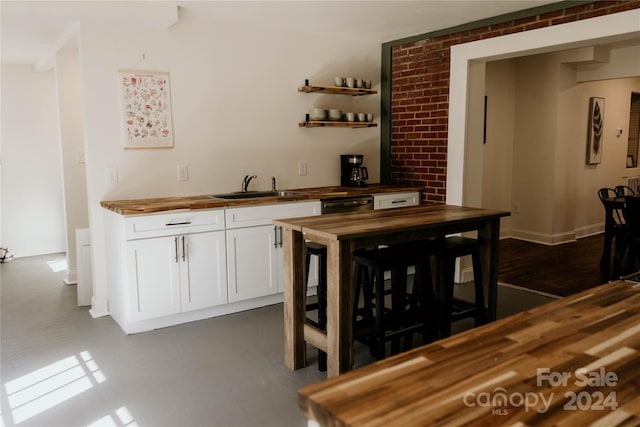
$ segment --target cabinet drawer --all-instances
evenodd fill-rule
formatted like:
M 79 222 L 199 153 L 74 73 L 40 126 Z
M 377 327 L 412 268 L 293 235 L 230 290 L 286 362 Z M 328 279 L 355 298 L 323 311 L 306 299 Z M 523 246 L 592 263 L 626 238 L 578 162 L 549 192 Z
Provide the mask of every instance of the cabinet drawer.
M 125 217 L 125 236 L 127 240 L 144 238 L 165 236 L 178 234 L 199 232 L 220 230 L 224 230 L 224 209 L 217 210 L 179 211 L 172 213 L 167 213 L 129 217 Z
M 420 192 L 405 192 L 401 193 L 392 193 L 374 194 L 374 209 L 385 209 L 419 205 L 420 203 Z
M 285 203 L 270 205 L 235 208 L 228 208 L 225 210 L 226 218 L 226 228 L 228 229 L 266 225 L 270 225 L 273 219 L 320 215 L 320 201 L 307 202 Z

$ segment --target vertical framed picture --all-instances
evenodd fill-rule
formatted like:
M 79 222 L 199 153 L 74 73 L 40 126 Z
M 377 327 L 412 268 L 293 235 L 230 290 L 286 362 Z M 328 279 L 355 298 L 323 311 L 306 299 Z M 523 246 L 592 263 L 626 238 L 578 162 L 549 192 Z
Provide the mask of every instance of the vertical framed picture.
M 125 149 L 162 148 L 173 148 L 172 118 L 169 73 L 160 71 L 128 70 L 118 70 L 122 112 L 122 123 Z
M 605 103 L 605 99 L 600 97 L 591 97 L 589 104 L 588 132 L 586 164 L 600 164 L 602 159 L 603 141 L 604 109 Z

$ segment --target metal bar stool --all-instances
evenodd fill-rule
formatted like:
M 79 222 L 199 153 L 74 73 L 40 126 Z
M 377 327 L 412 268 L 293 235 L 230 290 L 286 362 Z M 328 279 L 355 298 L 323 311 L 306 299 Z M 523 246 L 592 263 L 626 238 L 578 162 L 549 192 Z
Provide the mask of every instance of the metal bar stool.
M 313 320 L 312 318 L 306 317 L 306 322 L 311 325 L 321 330 L 326 331 L 326 323 L 327 319 L 326 310 L 326 299 L 327 289 L 326 266 L 327 250 L 325 246 L 311 242 L 307 242 L 305 246 L 306 250 L 306 265 L 307 279 L 305 283 L 308 287 L 308 274 L 310 266 L 311 256 L 318 256 L 318 281 L 316 302 L 306 302 L 306 312 L 317 310 L 317 320 Z M 325 352 L 318 349 L 318 369 L 323 372 L 327 370 L 327 360 Z M 305 295 L 307 289 L 305 287 Z
M 405 351 L 411 347 L 413 333 L 421 333 L 425 339 L 431 335 L 431 327 L 433 323 L 433 292 L 429 260 L 422 251 L 417 251 L 413 245 L 396 245 L 394 246 L 374 249 L 356 250 L 353 257 L 355 263 L 354 282 L 354 339 L 369 345 L 371 354 L 378 359 L 383 359 L 386 355 L 386 342 L 391 341 L 391 355 L 399 352 L 401 336 L 405 338 Z M 407 289 L 407 269 L 415 265 L 416 273 L 411 291 Z M 390 288 L 385 288 L 384 275 L 387 270 L 391 273 Z M 363 308 L 358 303 L 361 297 L 362 292 Z
M 451 327 L 453 322 L 466 318 L 474 317 L 476 326 L 486 323 L 486 309 L 484 303 L 484 292 L 480 256 L 480 242 L 476 239 L 458 236 L 452 236 L 441 240 L 439 245 L 435 245 L 432 253 L 436 256 L 437 273 L 437 280 L 436 287 L 440 306 L 439 327 L 441 337 L 447 337 L 451 335 Z M 454 298 L 455 259 L 468 255 L 472 257 L 475 299 L 473 303 Z

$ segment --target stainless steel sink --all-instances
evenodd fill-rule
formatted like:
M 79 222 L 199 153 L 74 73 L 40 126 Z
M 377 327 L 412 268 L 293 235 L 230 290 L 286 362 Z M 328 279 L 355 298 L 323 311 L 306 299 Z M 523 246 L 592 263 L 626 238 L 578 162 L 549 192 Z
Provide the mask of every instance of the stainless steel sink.
M 297 197 L 305 195 L 301 192 L 289 191 L 248 191 L 246 192 L 237 192 L 221 194 L 212 195 L 211 197 L 215 198 L 232 200 L 239 199 L 261 198 L 268 197 Z

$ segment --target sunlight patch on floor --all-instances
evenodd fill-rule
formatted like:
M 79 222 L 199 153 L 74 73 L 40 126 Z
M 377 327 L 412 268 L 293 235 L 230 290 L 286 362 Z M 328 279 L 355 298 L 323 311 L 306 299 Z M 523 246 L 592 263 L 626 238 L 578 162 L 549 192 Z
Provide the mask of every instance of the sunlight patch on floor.
M 60 259 L 50 260 L 52 261 L 47 261 L 47 264 L 52 271 L 54 272 L 58 272 L 63 271 L 67 269 L 67 262 L 66 258 L 58 258 Z
M 4 385 L 14 424 L 23 422 L 80 394 L 107 380 L 88 351 L 84 351 L 76 355 L 68 357 L 9 382 Z
M 88 427 L 119 427 L 123 426 L 128 427 L 138 427 L 138 424 L 134 420 L 127 407 L 122 407 L 117 409 L 113 415 L 108 415 L 102 418 L 87 426 Z

